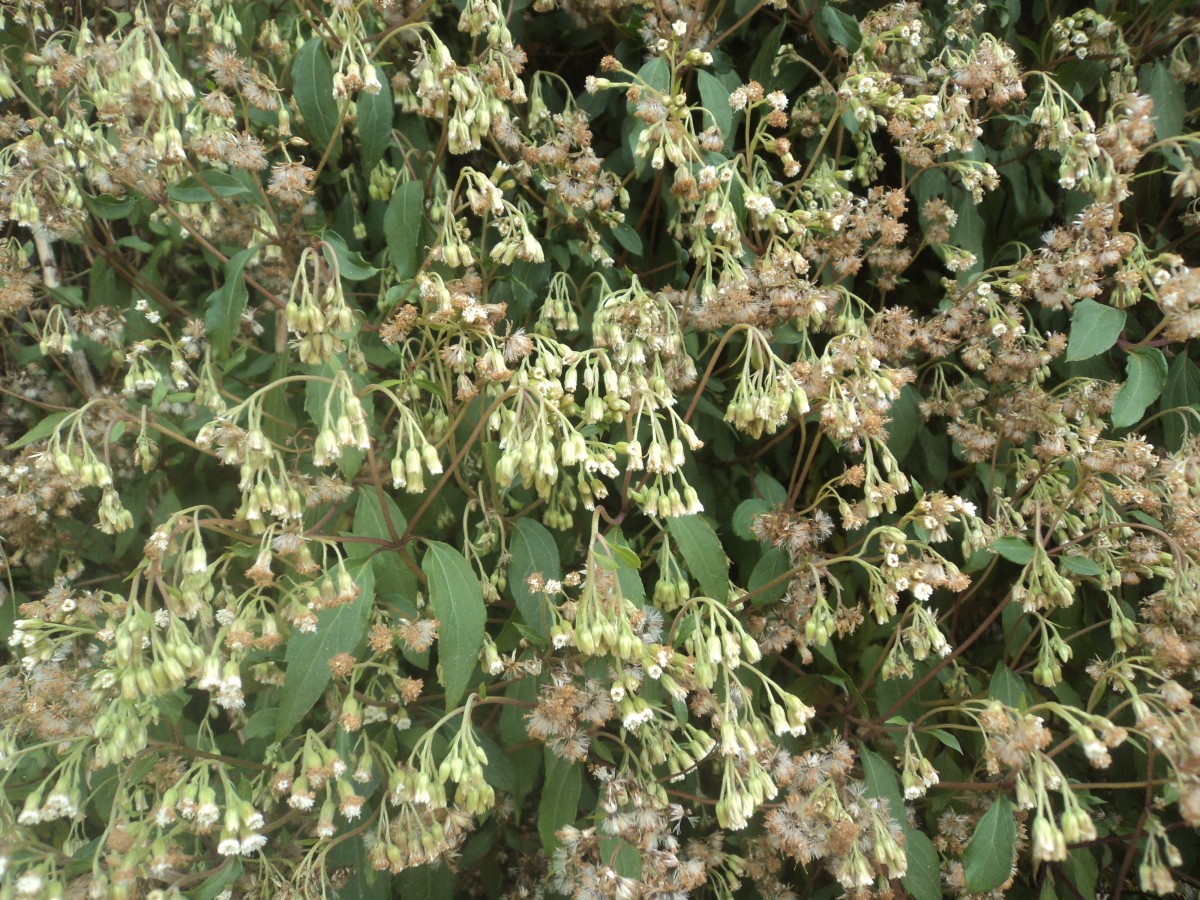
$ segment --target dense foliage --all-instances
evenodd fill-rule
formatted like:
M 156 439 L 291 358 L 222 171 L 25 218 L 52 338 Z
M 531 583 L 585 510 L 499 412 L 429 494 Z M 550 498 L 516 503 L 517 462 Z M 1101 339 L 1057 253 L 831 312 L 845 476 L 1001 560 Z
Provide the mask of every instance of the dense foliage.
M 108 3 L 3 0 L 0 55 L 0 897 L 792 897 L 1089 896 L 1196 890 L 1200 809 L 1200 398 L 1200 209 L 1200 12 L 1179 1 L 866 3 L 811 0 L 129 0 Z

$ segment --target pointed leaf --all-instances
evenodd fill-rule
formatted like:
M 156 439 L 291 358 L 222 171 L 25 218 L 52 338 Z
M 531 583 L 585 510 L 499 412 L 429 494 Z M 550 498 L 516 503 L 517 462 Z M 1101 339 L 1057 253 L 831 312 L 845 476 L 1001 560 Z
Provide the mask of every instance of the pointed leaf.
M 730 147 L 730 141 L 734 112 L 729 102 L 730 90 L 716 77 L 706 70 L 700 68 L 697 73 L 697 79 L 701 100 L 705 108 L 711 115 L 720 132 L 726 147 Z
M 463 696 L 477 663 L 484 640 L 486 617 L 482 586 L 467 560 L 454 547 L 431 540 L 421 566 L 428 579 L 430 605 L 438 620 L 439 680 L 445 689 L 447 709 L 453 709 Z
M 556 833 L 558 829 L 575 821 L 582 785 L 582 774 L 581 765 L 560 758 L 547 747 L 544 751 L 546 777 L 538 809 L 538 830 L 547 853 L 552 853 L 556 845 Z
M 1187 410 L 1200 411 L 1200 367 L 1184 353 L 1179 353 L 1171 363 L 1160 403 L 1160 410 Z M 1163 419 L 1164 436 L 1168 450 L 1174 451 L 1179 449 L 1186 433 L 1197 433 L 1199 420 L 1195 415 L 1185 411 L 1168 414 Z
M 230 197 L 249 193 L 249 189 L 236 178 L 224 172 L 210 170 L 187 176 L 167 189 L 168 196 L 173 200 L 184 203 L 208 203 L 220 198 Z
M 1162 351 L 1156 348 L 1131 351 L 1126 359 L 1126 380 L 1114 398 L 1111 419 L 1112 425 L 1117 428 L 1128 428 L 1141 420 L 1146 410 L 1160 396 L 1167 377 L 1167 364 Z
M 909 896 L 917 900 L 938 900 L 942 897 L 940 864 L 937 852 L 928 836 L 921 830 L 914 828 L 905 828 L 906 839 L 904 848 L 907 859 L 907 870 L 902 879 L 902 883 Z
M 1184 91 L 1171 72 L 1170 63 L 1164 59 L 1151 66 L 1143 66 L 1139 72 L 1139 86 L 1141 91 L 1149 94 L 1153 101 L 1152 117 L 1154 121 L 1155 133 L 1160 141 L 1182 134 L 1187 107 Z
M 232 255 L 225 264 L 225 283 L 208 298 L 205 319 L 205 326 L 208 340 L 219 356 L 228 355 L 233 337 L 237 333 L 242 315 L 246 308 L 248 300 L 248 290 L 243 275 L 245 266 L 258 248 L 249 248 Z
M 363 563 L 351 568 L 351 573 L 361 592 L 353 601 L 317 612 L 317 627 L 315 632 L 294 632 L 288 641 L 286 655 L 286 673 L 280 699 L 276 733 L 279 738 L 292 733 L 324 691 L 332 676 L 327 664 L 335 654 L 353 652 L 364 636 L 374 598 L 374 578 L 371 568 Z
M 313 147 L 319 154 L 324 152 L 333 139 L 338 127 L 339 115 L 338 105 L 333 95 L 333 69 L 323 41 L 320 37 L 314 37 L 304 44 L 297 53 L 293 61 L 291 71 L 295 101 L 304 119 L 304 126 L 313 139 Z
M 1072 314 L 1066 358 L 1068 362 L 1088 359 L 1108 350 L 1115 344 L 1125 325 L 1126 319 L 1125 311 L 1106 306 L 1088 298 L 1075 304 Z
M 420 182 L 410 181 L 398 185 L 391 196 L 384 217 L 384 230 L 391 262 L 399 281 L 411 279 L 419 268 L 422 250 L 420 237 L 424 210 L 423 186 Z
M 704 594 L 720 602 L 725 600 L 728 593 L 729 565 L 719 539 L 707 521 L 698 515 L 691 515 L 668 519 L 667 524 L 672 538 L 681 551 L 688 568 L 697 579 Z
M 4 448 L 9 451 L 16 450 L 49 437 L 53 434 L 62 420 L 73 413 L 73 409 L 65 411 L 52 413 L 41 419 L 28 431 L 13 443 Z
M 383 158 L 392 140 L 392 132 L 394 109 L 392 93 L 389 79 L 381 78 L 381 88 L 375 95 L 363 90 L 356 101 L 357 129 L 361 150 L 361 160 L 360 175 L 367 177 Z
M 527 625 L 544 637 L 548 637 L 550 620 L 549 613 L 543 610 L 543 596 L 530 591 L 527 580 L 532 573 L 539 573 L 546 579 L 562 579 L 559 551 L 552 534 L 539 521 L 526 517 L 516 523 L 510 543 L 512 559 L 508 573 L 508 584 L 518 608 Z
M 979 822 L 964 854 L 962 860 L 967 892 L 977 894 L 993 890 L 1006 882 L 1011 872 L 1016 836 L 1016 829 L 1012 805 L 1005 796 L 1000 794 Z
M 904 805 L 899 783 L 899 779 L 895 766 L 873 751 L 861 745 L 860 750 L 867 795 L 887 800 L 889 804 L 889 813 L 902 823 L 905 818 Z
M 1026 565 L 1033 557 L 1033 548 L 1025 538 L 1013 536 L 1007 536 L 995 540 L 990 548 L 1004 558 L 1019 565 Z

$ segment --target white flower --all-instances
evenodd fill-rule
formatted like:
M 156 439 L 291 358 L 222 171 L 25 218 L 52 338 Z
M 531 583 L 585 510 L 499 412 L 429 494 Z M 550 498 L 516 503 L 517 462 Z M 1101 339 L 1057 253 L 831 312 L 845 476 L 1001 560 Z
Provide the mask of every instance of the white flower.
M 686 33 L 687 29 L 687 23 L 681 20 L 676 20 L 671 27 L 674 34 L 679 37 L 683 37 Z
M 760 217 L 768 216 L 776 210 L 773 201 L 767 196 L 757 193 L 752 192 L 747 195 L 745 201 L 746 208 Z
M 257 833 L 253 833 L 242 839 L 240 843 L 240 855 L 246 856 L 251 855 L 259 850 L 266 845 L 267 840 L 264 835 Z
M 219 842 L 217 850 L 220 855 L 227 856 L 235 856 L 240 854 L 240 843 L 237 838 L 228 837 L 223 839 Z

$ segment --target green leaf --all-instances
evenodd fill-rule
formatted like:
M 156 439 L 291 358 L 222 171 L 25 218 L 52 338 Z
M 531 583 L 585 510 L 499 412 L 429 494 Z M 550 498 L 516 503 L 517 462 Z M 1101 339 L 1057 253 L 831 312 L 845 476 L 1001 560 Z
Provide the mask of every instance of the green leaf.
M 671 74 L 670 69 L 664 57 L 656 56 L 641 67 L 637 74 L 637 81 L 662 94 L 669 94 L 671 83 Z M 638 140 L 647 127 L 645 123 L 639 120 L 633 120 L 627 138 L 627 146 L 630 156 L 634 161 L 635 172 L 639 175 L 643 174 L 651 162 L 650 153 L 640 157 L 636 155 Z M 627 104 L 628 108 L 632 114 L 633 104 Z
M 394 109 L 392 93 L 389 79 L 381 77 L 381 88 L 375 95 L 365 91 L 360 92 L 356 104 L 357 131 L 361 148 L 361 158 L 360 175 L 367 178 L 382 159 L 392 141 L 392 132 Z
M 989 698 L 999 701 L 1010 707 L 1018 709 L 1027 704 L 1028 695 L 1024 681 L 1001 662 L 997 667 L 990 681 L 988 693 Z
M 784 504 L 787 499 L 787 489 L 777 480 L 765 472 L 761 472 L 754 478 L 754 486 L 758 495 L 770 505 L 777 506 Z
M 921 830 L 913 828 L 905 828 L 906 841 L 904 850 L 907 857 L 907 870 L 902 879 L 902 883 L 909 896 L 917 900 L 940 900 L 942 894 L 939 858 L 937 852 L 928 836 Z
M 404 532 L 407 524 L 405 517 L 392 498 L 385 493 L 381 504 L 380 493 L 370 484 L 360 488 L 352 526 L 352 534 L 356 536 L 375 538 L 392 541 Z M 377 549 L 377 545 L 364 542 L 349 542 L 345 545 L 347 555 L 351 558 L 371 558 Z M 388 525 L 390 519 L 391 530 Z M 391 529 L 395 529 L 394 536 Z
M 438 862 L 405 868 L 396 877 L 399 889 L 395 895 L 400 897 L 421 898 L 421 900 L 451 900 L 455 895 L 456 875 L 450 868 L 439 860 Z
M 860 757 L 862 761 L 867 795 L 888 800 L 890 808 L 889 813 L 902 823 L 905 818 L 904 805 L 899 783 L 899 778 L 895 766 L 876 753 L 868 749 L 864 745 L 860 747 Z
M 760 44 L 760 48 L 750 69 L 749 80 L 758 81 L 768 91 L 773 89 L 775 80 L 775 63 L 779 54 L 782 38 L 788 23 L 783 23 L 770 30 Z
M 697 579 L 705 595 L 722 603 L 728 595 L 729 567 L 723 548 L 715 532 L 705 519 L 697 515 L 690 515 L 667 519 L 668 529 L 672 538 L 681 551 L 688 568 Z
M 1090 848 L 1085 846 L 1072 850 L 1065 861 L 1061 864 L 1063 877 L 1069 881 L 1083 898 L 1095 896 L 1095 889 L 1098 878 L 1099 869 L 1095 854 Z
M 552 855 L 556 844 L 556 833 L 558 829 L 575 821 L 582 785 L 582 768 L 580 764 L 572 763 L 557 756 L 547 747 L 544 751 L 545 770 L 546 774 L 542 794 L 539 801 L 537 827 L 547 853 Z
M 919 404 L 922 398 L 920 392 L 910 385 L 905 385 L 890 410 L 887 446 L 898 461 L 902 461 L 908 454 L 916 440 L 918 431 L 922 424 Z
M 313 148 L 320 156 L 332 142 L 338 127 L 339 117 L 338 105 L 333 95 L 333 69 L 323 39 L 314 37 L 304 44 L 296 54 L 293 61 L 291 71 L 295 101 L 304 119 L 304 126 L 313 139 Z
M 1060 558 L 1060 563 L 1062 568 L 1072 573 L 1087 576 L 1100 577 L 1103 573 L 1103 569 L 1097 563 L 1086 557 L 1078 555 L 1065 555 Z
M 1179 353 L 1171 363 L 1160 403 L 1160 409 L 1164 411 L 1174 409 L 1200 411 L 1200 367 L 1184 353 Z M 1184 412 L 1175 412 L 1163 417 L 1164 438 L 1168 451 L 1179 450 L 1186 433 L 1196 433 L 1199 420 L 1195 415 Z
M 197 887 L 189 891 L 187 895 L 191 900 L 213 900 L 233 885 L 243 872 L 243 864 L 241 859 L 235 857 L 227 860 L 217 867 L 216 871 Z
M 230 197 L 251 193 L 245 185 L 229 174 L 214 170 L 210 170 L 187 176 L 167 189 L 168 197 L 178 202 L 187 203 L 208 203 L 220 198 Z
M 1146 410 L 1159 396 L 1165 384 L 1167 373 L 1167 365 L 1163 352 L 1155 347 L 1131 351 L 1126 359 L 1126 380 L 1114 398 L 1111 419 L 1112 425 L 1117 428 L 1127 428 L 1140 421 Z
M 311 633 L 296 631 L 287 642 L 285 681 L 281 692 L 276 736 L 281 738 L 292 733 L 324 691 L 332 676 L 327 663 L 336 654 L 353 652 L 364 636 L 374 598 L 374 577 L 370 567 L 364 564 L 350 570 L 361 592 L 353 601 L 317 612 L 317 630 Z
M 544 597 L 530 591 L 527 582 L 528 577 L 535 572 L 540 573 L 546 579 L 562 579 L 559 549 L 551 533 L 540 522 L 528 517 L 519 520 L 514 527 L 509 547 L 512 558 L 508 574 L 508 584 L 519 611 L 527 624 L 544 637 L 548 637 L 550 620 L 549 613 L 543 609 Z
M 96 196 L 85 195 L 84 199 L 89 209 L 94 215 L 105 220 L 124 219 L 132 212 L 134 205 L 134 200 L 132 196 L 119 197 L 108 194 L 101 194 Z
M 423 186 L 420 182 L 410 181 L 397 185 L 389 201 L 384 217 L 384 230 L 391 262 L 398 280 L 411 279 L 417 273 L 420 263 L 422 250 L 420 237 L 424 213 L 424 201 Z
M 243 276 L 245 267 L 258 248 L 249 248 L 232 255 L 225 264 L 225 283 L 208 297 L 205 323 L 207 338 L 218 356 L 227 356 L 234 336 L 237 332 L 248 301 L 248 289 Z
M 755 565 L 747 584 L 747 590 L 754 594 L 766 585 L 775 582 L 773 586 L 755 595 L 752 599 L 753 606 L 763 606 L 779 600 L 787 591 L 789 579 L 782 577 L 793 568 L 788 557 L 782 550 L 772 548 L 764 553 Z
M 1150 95 L 1154 102 L 1152 116 L 1155 126 L 1155 133 L 1158 139 L 1162 140 L 1178 136 L 1183 132 L 1186 109 L 1185 92 L 1171 72 L 1169 62 L 1164 59 L 1151 66 L 1143 66 L 1139 72 L 1139 87 L 1141 91 Z
M 705 109 L 710 113 L 724 140 L 726 148 L 730 146 L 734 112 L 729 103 L 730 90 L 716 77 L 706 70 L 700 69 L 697 73 L 697 82 L 702 103 Z
M 1007 536 L 995 540 L 990 548 L 1004 558 L 1019 565 L 1027 565 L 1033 557 L 1033 546 L 1024 538 L 1013 536 Z
M 323 238 L 328 247 L 323 248 L 327 261 L 331 255 L 336 259 L 340 276 L 346 281 L 362 281 L 368 279 L 378 273 L 378 269 L 366 262 L 361 253 L 350 249 L 343 238 L 336 231 L 325 231 Z
M 733 530 L 736 535 L 746 540 L 756 540 L 751 528 L 754 518 L 769 510 L 772 506 L 766 501 L 755 497 L 742 502 L 735 510 L 732 519 Z
M 439 680 L 445 689 L 447 710 L 455 708 L 464 694 L 479 657 L 485 635 L 486 613 L 482 587 L 471 566 L 459 551 L 444 543 L 431 540 L 421 566 L 428 579 L 430 605 L 438 620 Z
M 963 751 L 960 743 L 956 737 L 950 732 L 942 729 L 932 729 L 929 733 L 946 746 L 955 750 L 961 754 Z
M 1000 795 L 980 820 L 962 858 L 967 893 L 978 894 L 993 890 L 1006 882 L 1011 874 L 1012 862 L 1016 838 L 1016 828 L 1012 805 L 1005 796 Z
M 633 256 L 640 256 L 643 251 L 643 242 L 641 237 L 634 228 L 624 221 L 612 226 L 612 232 L 615 238 L 628 253 Z
M 73 410 L 52 413 L 41 419 L 28 431 L 17 440 L 4 449 L 8 450 L 16 450 L 51 436 L 63 420 L 74 412 Z
M 824 37 L 831 40 L 851 53 L 855 52 L 861 44 L 861 35 L 859 23 L 853 18 L 827 2 L 821 9 L 816 17 L 816 26 Z
M 972 195 L 966 191 L 958 191 L 959 196 L 954 208 L 958 218 L 955 225 L 950 228 L 951 243 L 975 255 L 975 263 L 968 268 L 958 272 L 957 277 L 960 282 L 969 281 L 984 268 L 984 238 L 987 228 Z
M 1078 361 L 1088 359 L 1108 350 L 1115 344 L 1125 325 L 1126 319 L 1125 311 L 1101 304 L 1091 299 L 1084 299 L 1076 304 L 1073 309 L 1066 357 L 1066 361 Z

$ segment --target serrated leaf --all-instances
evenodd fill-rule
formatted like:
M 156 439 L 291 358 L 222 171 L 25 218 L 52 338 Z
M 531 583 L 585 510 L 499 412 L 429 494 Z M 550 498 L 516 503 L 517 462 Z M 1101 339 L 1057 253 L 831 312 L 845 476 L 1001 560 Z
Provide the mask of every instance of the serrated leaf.
M 423 186 L 420 182 L 410 181 L 397 185 L 389 201 L 384 217 L 384 231 L 391 263 L 399 280 L 412 279 L 419 268 L 422 250 L 420 237 L 424 214 L 424 201 Z
M 681 552 L 688 568 L 696 578 L 705 595 L 722 603 L 728 595 L 729 565 L 719 539 L 707 521 L 697 514 L 667 519 L 668 530 L 674 542 Z
M 11 451 L 19 449 L 51 436 L 61 422 L 75 411 L 65 411 L 52 413 L 41 419 L 23 435 L 4 449 Z
M 544 751 L 545 770 L 546 774 L 542 793 L 538 807 L 538 830 L 547 853 L 552 854 L 556 844 L 556 833 L 558 829 L 575 821 L 582 785 L 582 766 L 560 758 L 547 747 Z
M 248 188 L 236 178 L 226 173 L 214 170 L 209 170 L 185 177 L 179 182 L 167 188 L 168 197 L 178 202 L 187 203 L 208 203 L 220 198 L 231 197 L 250 193 Z
M 1117 428 L 1128 428 L 1141 420 L 1146 410 L 1161 394 L 1167 375 L 1167 364 L 1162 351 L 1156 348 L 1146 348 L 1129 352 L 1126 362 L 1126 381 L 1114 396 L 1111 418 L 1112 425 Z
M 1005 796 L 1000 795 L 980 820 L 962 858 L 967 893 L 978 894 L 993 890 L 1008 880 L 1011 870 L 1016 838 L 1016 828 L 1012 805 Z
M 339 116 L 338 104 L 333 95 L 333 68 L 322 38 L 314 37 L 303 45 L 293 59 L 291 70 L 294 98 L 304 120 L 304 127 L 313 139 L 313 148 L 320 156 L 331 143 L 338 128 Z
M 218 356 L 227 356 L 234 336 L 239 328 L 241 317 L 248 303 L 248 289 L 243 276 L 246 265 L 258 248 L 249 248 L 232 255 L 225 264 L 225 280 L 223 285 L 209 296 L 206 306 L 205 322 L 206 336 Z
M 1200 411 L 1200 367 L 1184 353 L 1180 353 L 1171 361 L 1159 408 L 1164 411 L 1174 409 Z M 1183 411 L 1169 414 L 1163 417 L 1164 438 L 1168 450 L 1175 451 L 1179 449 L 1186 433 L 1196 433 L 1199 419 L 1191 413 Z
M 374 577 L 370 567 L 364 564 L 351 568 L 351 573 L 361 592 L 353 601 L 316 612 L 317 626 L 314 633 L 295 631 L 287 642 L 285 679 L 280 698 L 276 734 L 279 739 L 292 733 L 324 691 L 332 675 L 327 663 L 336 653 L 352 653 L 364 636 L 374 598 Z
M 909 896 L 917 900 L 939 900 L 942 896 L 940 867 L 938 854 L 931 841 L 925 833 L 916 828 L 905 828 L 906 839 L 904 848 L 907 859 L 907 870 L 902 879 L 902 883 Z
M 1061 567 L 1066 570 L 1075 574 L 1097 577 L 1103 575 L 1103 569 L 1097 563 L 1086 557 L 1077 555 L 1065 555 L 1060 558 Z
M 508 573 L 508 584 L 518 608 L 527 625 L 544 638 L 548 637 L 551 621 L 548 611 L 543 609 L 544 597 L 529 590 L 527 578 L 536 571 L 546 579 L 562 579 L 559 550 L 552 534 L 538 521 L 527 517 L 519 520 L 514 527 L 509 547 L 512 558 Z
M 381 88 L 375 95 L 365 91 L 360 92 L 356 104 L 357 129 L 361 150 L 361 161 L 360 174 L 366 178 L 382 159 L 392 141 L 392 132 L 394 112 L 393 98 L 389 79 L 381 77 Z
M 482 586 L 470 565 L 460 552 L 449 545 L 431 540 L 421 566 L 428 579 L 430 605 L 438 620 L 439 680 L 445 690 L 446 709 L 454 709 L 464 694 L 478 660 L 485 636 L 486 614 Z
M 1075 304 L 1072 314 L 1066 361 L 1078 361 L 1088 359 L 1108 350 L 1115 344 L 1125 326 L 1126 311 L 1101 304 L 1091 299 L 1085 299 Z
M 718 128 L 727 148 L 730 146 L 734 111 L 729 103 L 730 90 L 719 79 L 706 70 L 700 69 L 697 73 L 697 82 L 703 107 L 711 114 L 714 122 Z
M 1000 538 L 993 542 L 990 548 L 1004 558 L 1019 565 L 1026 565 L 1033 557 L 1033 546 L 1024 538 L 1013 536 L 1007 536 Z

